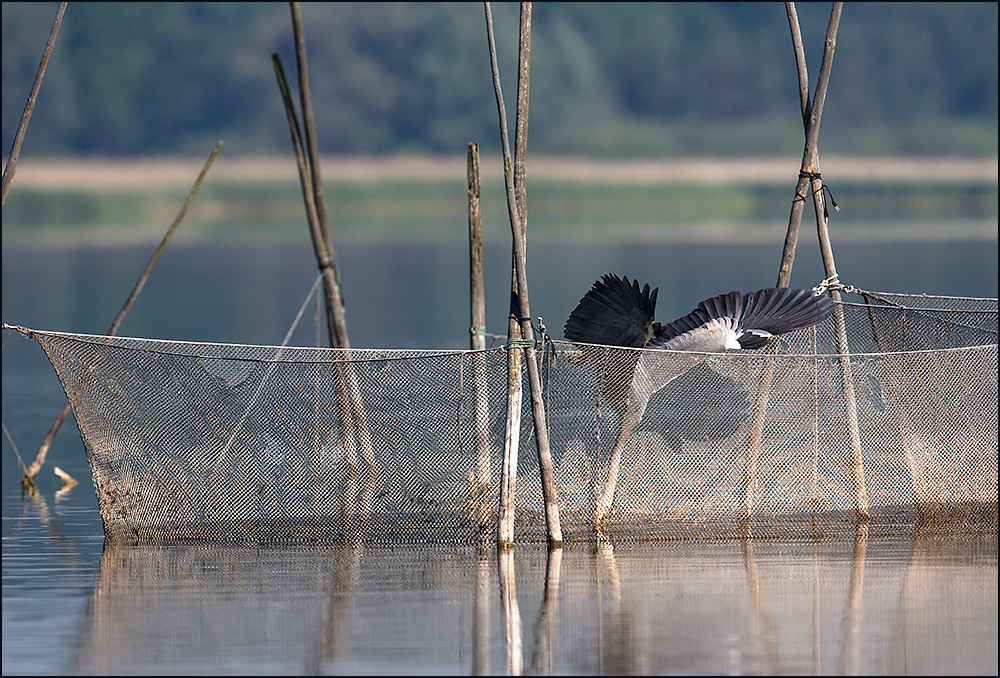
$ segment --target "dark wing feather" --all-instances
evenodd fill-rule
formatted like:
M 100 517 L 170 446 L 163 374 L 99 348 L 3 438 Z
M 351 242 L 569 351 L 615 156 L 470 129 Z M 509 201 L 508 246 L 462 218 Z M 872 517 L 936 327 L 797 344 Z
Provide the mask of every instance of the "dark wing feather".
M 814 325 L 829 317 L 833 311 L 833 303 L 827 295 L 818 295 L 810 290 L 779 288 L 768 288 L 745 295 L 743 311 L 739 318 L 737 330 L 737 338 L 742 348 L 749 349 L 759 348 L 765 345 L 770 336 L 782 334 Z
M 741 347 L 745 349 L 754 349 L 763 347 L 771 336 L 778 335 L 814 325 L 828 317 L 833 312 L 833 304 L 829 297 L 808 290 L 781 288 L 770 288 L 743 295 L 735 291 L 703 301 L 689 314 L 659 328 L 654 338 L 647 344 L 647 348 L 670 348 L 672 340 L 688 335 L 685 340 L 698 330 L 705 332 L 704 339 L 710 344 L 718 344 L 717 329 L 711 333 L 705 330 L 713 320 L 725 319 L 734 328 Z M 687 350 L 697 350 L 688 340 L 685 346 Z M 681 342 L 672 342 L 679 346 Z M 718 350 L 714 347 L 706 350 Z
M 690 350 L 699 343 L 717 344 L 722 327 L 717 324 L 706 330 L 712 321 L 720 320 L 734 329 L 742 349 L 754 349 L 764 346 L 770 337 L 811 326 L 827 318 L 834 311 L 830 297 L 809 290 L 782 288 L 769 288 L 743 295 L 735 291 L 702 301 L 691 313 L 665 325 L 653 322 L 657 289 L 651 291 L 648 284 L 641 288 L 637 282 L 608 273 L 595 283 L 571 314 L 564 327 L 564 336 L 571 341 L 628 347 L 669 348 L 671 344 L 684 345 Z
M 652 334 L 653 319 L 658 288 L 651 291 L 648 284 L 641 288 L 638 282 L 608 274 L 594 284 L 571 314 L 564 327 L 564 336 L 571 341 L 608 345 L 642 348 Z
M 693 332 L 706 326 L 713 320 L 727 318 L 735 319 L 739 317 L 743 306 L 742 298 L 739 292 L 734 291 L 727 294 L 720 295 L 701 302 L 691 313 L 663 326 L 658 327 L 656 335 L 648 344 L 647 348 L 668 348 L 667 343 L 674 339 Z

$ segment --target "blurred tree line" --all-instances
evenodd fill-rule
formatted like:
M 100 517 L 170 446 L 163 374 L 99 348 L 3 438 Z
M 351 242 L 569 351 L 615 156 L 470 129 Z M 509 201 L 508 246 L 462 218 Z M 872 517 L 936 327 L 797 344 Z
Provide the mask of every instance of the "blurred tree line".
M 802 135 L 794 57 L 783 3 L 541 3 L 533 5 L 531 95 L 529 146 L 534 153 L 605 156 L 801 153 Z M 25 157 L 92 155 L 110 156 L 205 155 L 222 138 L 228 154 L 286 154 L 291 149 L 270 55 L 280 53 L 290 82 L 297 81 L 288 3 L 71 3 L 68 7 L 24 146 Z M 303 4 L 313 100 L 322 152 L 332 154 L 464 154 L 467 142 L 478 141 L 486 153 L 500 151 L 482 3 L 337 3 Z M 997 3 L 864 3 L 845 4 L 823 122 L 821 150 L 828 154 L 943 154 L 991 156 L 997 155 L 998 78 Z M 2 3 L 2 144 L 9 151 L 58 3 Z M 511 119 L 516 93 L 518 3 L 492 4 L 505 97 Z M 819 72 L 830 3 L 797 3 L 812 82 Z

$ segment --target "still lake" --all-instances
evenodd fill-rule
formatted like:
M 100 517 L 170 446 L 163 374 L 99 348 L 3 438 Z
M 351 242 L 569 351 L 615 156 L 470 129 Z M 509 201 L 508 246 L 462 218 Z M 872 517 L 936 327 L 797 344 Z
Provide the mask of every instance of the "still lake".
M 537 544 L 518 545 L 509 556 L 471 546 L 238 548 L 188 545 L 107 549 L 81 440 L 70 417 L 52 447 L 35 498 L 22 498 L 16 456 L 6 440 L 3 457 L 3 674 L 231 674 L 740 673 L 997 674 L 997 534 L 871 538 L 862 533 L 846 541 L 760 540 L 650 544 L 575 544 L 551 553 Z M 280 344 L 317 277 L 309 239 L 304 240 L 174 243 L 168 247 L 118 334 L 183 340 Z M 567 314 L 598 276 L 611 271 L 660 286 L 657 315 L 664 322 L 689 312 L 701 299 L 734 289 L 747 291 L 775 284 L 781 239 L 734 243 L 630 239 L 617 241 L 536 239 L 528 241 L 531 310 L 558 337 Z M 353 347 L 464 348 L 468 346 L 468 249 L 461 240 L 352 241 L 336 245 Z M 3 242 L 3 322 L 34 328 L 99 334 L 106 331 L 156 245 L 40 245 Z M 834 242 L 840 281 L 867 290 L 981 297 L 997 297 L 997 235 L 949 239 L 942 224 L 942 238 Z M 3 423 L 28 463 L 65 399 L 53 371 L 37 344 L 7 330 L 3 335 Z M 504 333 L 509 287 L 510 241 L 486 242 L 487 333 Z M 810 288 L 824 278 L 818 250 L 803 230 L 791 285 Z M 317 344 L 311 307 L 290 343 Z M 80 486 L 63 493 L 50 468 L 58 465 L 81 481 Z

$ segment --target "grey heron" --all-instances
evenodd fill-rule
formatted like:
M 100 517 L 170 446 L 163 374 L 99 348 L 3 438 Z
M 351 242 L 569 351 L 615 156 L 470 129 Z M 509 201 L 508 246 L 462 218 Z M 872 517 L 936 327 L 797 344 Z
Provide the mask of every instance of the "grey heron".
M 833 312 L 833 303 L 827 295 L 810 290 L 782 288 L 768 288 L 745 294 L 735 291 L 702 301 L 691 313 L 665 325 L 653 320 L 658 289 L 609 273 L 595 283 L 570 315 L 564 327 L 565 339 L 578 343 L 686 352 L 668 355 L 654 351 L 629 352 L 626 356 L 609 356 L 599 349 L 585 346 L 585 351 L 598 357 L 602 374 L 601 390 L 610 407 L 619 415 L 619 429 L 609 460 L 608 479 L 596 500 L 595 523 L 600 524 L 610 511 L 622 453 L 629 438 L 640 422 L 652 395 L 714 353 L 723 353 L 728 350 L 762 348 L 773 337 L 820 323 Z

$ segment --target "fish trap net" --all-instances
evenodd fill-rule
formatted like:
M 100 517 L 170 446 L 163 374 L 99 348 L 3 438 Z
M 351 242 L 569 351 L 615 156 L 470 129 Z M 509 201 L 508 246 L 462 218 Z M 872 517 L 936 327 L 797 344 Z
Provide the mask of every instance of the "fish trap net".
M 621 539 L 725 538 L 751 528 L 757 536 L 832 537 L 859 522 L 887 530 L 997 530 L 997 300 L 865 293 L 846 294 L 835 315 L 813 328 L 784 335 L 765 349 L 718 354 L 658 351 L 657 362 L 680 375 L 651 397 L 625 445 L 607 514 L 595 514 L 596 499 L 608 489 L 609 453 L 620 428 L 618 399 L 645 350 L 545 341 L 537 351 L 563 537 L 568 540 L 592 538 L 596 530 Z M 495 537 L 506 431 L 508 355 L 516 346 L 480 351 L 346 350 L 197 343 L 47 332 L 16 328 L 37 340 L 55 368 L 74 411 L 90 464 L 106 537 L 131 541 L 208 540 L 252 543 L 356 540 L 364 542 L 452 542 Z M 516 539 L 528 541 L 545 539 L 545 512 L 526 374 L 516 464 Z M 843 321 L 850 354 L 838 347 L 836 324 Z

